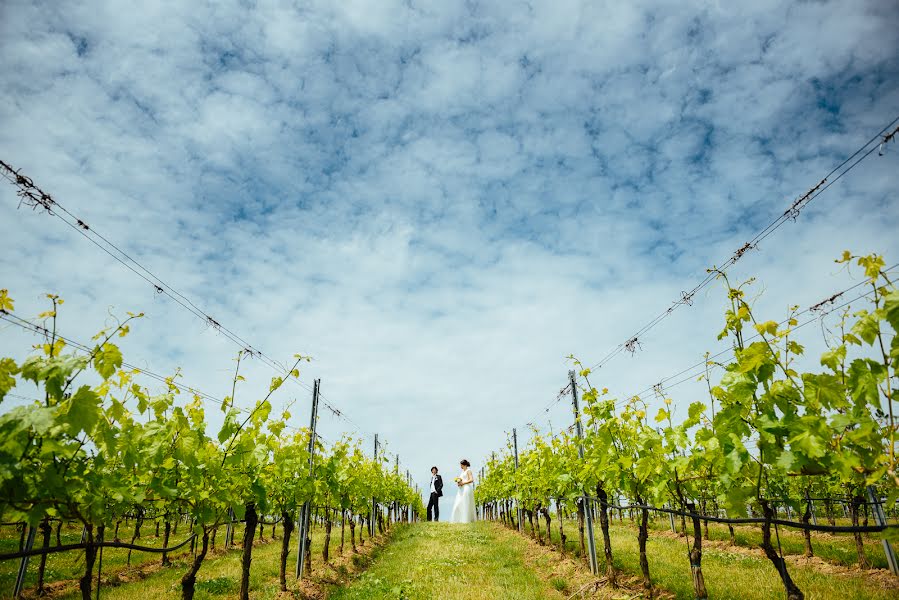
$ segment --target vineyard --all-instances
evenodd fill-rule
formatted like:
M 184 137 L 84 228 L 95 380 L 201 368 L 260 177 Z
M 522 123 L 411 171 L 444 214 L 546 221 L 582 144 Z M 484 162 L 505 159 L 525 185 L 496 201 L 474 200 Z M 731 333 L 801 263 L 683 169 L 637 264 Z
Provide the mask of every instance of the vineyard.
M 548 437 L 535 432 L 527 447 L 519 451 L 515 430 L 506 448 L 487 463 L 476 495 L 484 516 L 530 534 L 542 544 L 557 540 L 559 549 L 565 552 L 568 515 L 576 515 L 577 540 L 574 550 L 614 588 L 619 583 L 610 529 L 613 515 L 627 513 L 634 522 L 642 589 L 650 597 L 654 591 L 651 554 L 646 550 L 651 528 L 659 529 L 659 520 L 690 540 L 683 552 L 683 572 L 696 598 L 709 598 L 703 568 L 703 538 L 709 539 L 709 522 L 727 525 L 730 546 L 737 546 L 735 528 L 745 540 L 747 524 L 757 525 L 761 535 L 751 540 L 771 563 L 789 600 L 804 598 L 784 558 L 782 539 L 789 530 L 802 532 L 805 557 L 815 553 L 812 531 L 851 535 L 859 568 L 872 567 L 867 536 L 877 534 L 882 540 L 886 566 L 899 575 L 890 543 L 899 540 L 896 504 L 899 493 L 894 405 L 899 349 L 899 293 L 881 256 L 854 256 L 847 252 L 835 262 L 856 268 L 863 278 L 864 293 L 853 301 L 837 304 L 838 293 L 816 311 L 836 314 L 819 372 L 797 372 L 793 366 L 805 349 L 797 338 L 799 307 L 793 307 L 784 321 L 764 320 L 747 300 L 752 281 L 734 285 L 722 271 L 715 274 L 724 284 L 727 306 L 719 338 L 733 342 L 732 361 L 720 363 L 707 358 L 699 378 L 707 384 L 708 398 L 690 400 L 685 421 L 675 421 L 675 400 L 659 385 L 647 396 L 638 395 L 619 400 L 591 383 L 591 371 L 575 358 L 569 386 L 562 391 L 572 396 L 575 424 L 566 432 Z M 709 376 L 712 366 L 725 372 L 717 382 Z M 598 516 L 599 530 L 594 539 L 593 520 Z
M 215 600 L 635 600 L 896 600 L 899 596 L 899 219 L 895 195 L 899 86 L 899 4 L 884 2 L 697 3 L 695 10 L 677 3 L 186 3 L 83 6 L 22 0 L 0 8 L 4 123 L 0 130 L 0 229 L 4 252 L 0 309 L 0 600 Z M 402 444 L 406 465 L 377 432 Z
M 123 357 L 114 340 L 125 336 L 142 314 L 131 314 L 114 327 L 99 332 L 88 352 L 73 351 L 55 334 L 64 299 L 48 295 L 49 310 L 38 317 L 49 322 L 46 341 L 37 346 L 38 353 L 19 364 L 7 357 L 0 361 L 0 401 L 16 387 L 34 386 L 43 395 L 33 405 L 16 407 L 0 415 L 0 515 L 5 526 L 16 526 L 21 533 L 19 550 L 1 553 L 0 560 L 21 559 L 15 593 L 19 594 L 30 560 L 37 560 L 36 593 L 44 591 L 47 556 L 62 552 L 84 552 L 79 591 L 84 600 L 93 597 L 95 572 L 99 582 L 104 547 L 130 551 L 160 553 L 162 565 L 169 565 L 168 555 L 189 546 L 192 557 L 180 579 L 181 597 L 194 598 L 198 574 L 220 531 L 226 548 L 234 543 L 235 524 L 243 531 L 239 598 L 249 599 L 254 536 L 268 525 L 282 529 L 279 574 L 282 591 L 311 564 L 310 520 L 323 525 L 322 558 L 328 562 L 333 526 L 340 527 L 341 553 L 347 534 L 354 550 L 366 527 L 373 536 L 396 522 L 413 520 L 422 509 L 420 497 L 403 476 L 387 466 L 385 456 L 366 457 L 357 441 L 347 438 L 326 447 L 314 431 L 319 381 L 314 388 L 312 429 L 297 430 L 289 426 L 290 412 L 272 415 L 272 397 L 286 382 L 282 377 L 273 378 L 266 393 L 249 411 L 239 411 L 234 402 L 244 378 L 240 373 L 240 354 L 232 381 L 232 393 L 220 404 L 224 423 L 216 433 L 207 431 L 206 407 L 197 393 L 181 402 L 177 374 L 167 379 L 167 392 L 153 395 L 140 383 L 141 370 L 123 368 Z M 0 298 L 3 319 L 16 323 L 14 299 L 3 289 Z M 81 530 L 80 541 L 62 544 L 59 531 L 74 524 Z M 141 545 L 150 528 L 161 534 L 159 545 Z M 299 367 L 307 358 L 297 355 L 287 377 L 299 377 Z M 296 552 L 291 547 L 292 534 L 298 525 Z M 297 559 L 295 571 L 287 561 L 292 552 Z M 180 523 L 182 539 L 175 538 Z

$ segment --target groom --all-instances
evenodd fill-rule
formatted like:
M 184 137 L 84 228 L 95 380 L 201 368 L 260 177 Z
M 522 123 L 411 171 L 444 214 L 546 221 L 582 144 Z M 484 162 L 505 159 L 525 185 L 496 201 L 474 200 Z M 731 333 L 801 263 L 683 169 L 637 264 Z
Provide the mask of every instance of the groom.
M 442 490 L 443 486 L 442 477 L 438 474 L 438 470 L 435 465 L 431 470 L 430 497 L 427 508 L 427 520 L 432 521 L 432 508 L 433 510 L 433 521 L 439 521 L 439 498 L 443 495 Z

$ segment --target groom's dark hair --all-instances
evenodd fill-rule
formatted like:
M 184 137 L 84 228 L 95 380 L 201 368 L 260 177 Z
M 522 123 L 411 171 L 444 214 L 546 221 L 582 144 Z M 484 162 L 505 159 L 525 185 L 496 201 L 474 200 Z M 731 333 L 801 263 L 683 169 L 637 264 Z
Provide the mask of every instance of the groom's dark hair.
M 431 471 L 438 471 L 438 468 L 435 466 L 434 465 L 431 469 Z

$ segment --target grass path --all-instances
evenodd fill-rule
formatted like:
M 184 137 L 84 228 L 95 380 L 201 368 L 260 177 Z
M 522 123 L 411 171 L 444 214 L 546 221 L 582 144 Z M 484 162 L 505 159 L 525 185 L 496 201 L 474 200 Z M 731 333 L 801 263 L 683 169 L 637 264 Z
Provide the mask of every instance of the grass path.
M 372 600 L 376 599 L 429 600 L 436 598 L 443 600 L 481 600 L 562 598 L 563 596 L 526 564 L 525 552 L 529 542 L 517 536 L 503 535 L 494 525 L 483 523 L 464 525 L 441 523 L 418 523 L 398 533 L 366 572 L 350 586 L 339 590 L 330 596 L 330 600 Z

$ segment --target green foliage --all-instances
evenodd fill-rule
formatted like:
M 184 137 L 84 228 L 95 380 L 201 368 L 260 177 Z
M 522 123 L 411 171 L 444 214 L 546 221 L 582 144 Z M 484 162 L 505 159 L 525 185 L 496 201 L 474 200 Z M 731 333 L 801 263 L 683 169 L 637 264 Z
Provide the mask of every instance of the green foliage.
M 0 416 L 0 520 L 25 521 L 34 526 L 49 517 L 81 522 L 91 533 L 133 514 L 170 521 L 187 518 L 197 534 L 209 533 L 236 515 L 240 517 L 251 502 L 260 514 L 295 515 L 299 506 L 310 500 L 326 508 L 340 508 L 367 515 L 374 497 L 384 503 L 396 502 L 423 512 L 420 498 L 403 479 L 383 467 L 383 457 L 365 457 L 357 440 L 343 439 L 328 449 L 315 440 L 316 458 L 310 471 L 309 431 L 290 428 L 288 411 L 273 419 L 271 397 L 284 383 L 276 377 L 251 411 L 241 412 L 230 398 L 220 430 L 210 433 L 201 397 L 196 394 L 182 400 L 177 382 L 180 371 L 166 379 L 164 393 L 154 394 L 139 383 L 139 371 L 124 370 L 122 351 L 110 340 L 128 335 L 130 321 L 142 315 L 132 315 L 113 329 L 101 331 L 89 356 L 68 351 L 58 339 L 49 339 L 19 365 L 12 358 L 0 358 L 0 400 L 21 381 L 35 386 L 41 401 L 13 408 Z M 50 295 L 54 308 L 42 316 L 55 324 L 62 299 Z M 231 593 L 228 582 L 207 582 L 209 593 Z M 4 289 L 0 295 L 0 309 L 12 310 L 12 301 Z M 94 382 L 75 383 L 91 367 Z M 300 355 L 289 376 L 298 377 L 297 364 L 309 359 Z M 235 371 L 232 388 L 245 378 Z
M 861 266 L 870 286 L 865 308 L 843 313 L 828 348 L 819 359 L 824 372 L 797 373 L 792 365 L 805 348 L 791 337 L 797 324 L 794 306 L 785 322 L 758 319 L 745 294 L 750 281 L 735 287 L 719 272 L 728 292 L 725 325 L 718 338 L 732 340 L 734 355 L 717 383 L 708 380 L 708 399 L 690 398 L 683 422 L 675 422 L 673 401 L 657 388 L 654 398 L 633 397 L 622 401 L 610 398 L 607 389 L 600 390 L 590 384 L 588 371 L 571 355 L 583 381 L 584 461 L 577 460 L 577 441 L 566 433 L 547 439 L 536 432 L 527 448 L 521 449 L 517 473 L 508 448 L 487 465 L 487 474 L 477 491 L 479 503 L 498 502 L 514 497 L 526 510 L 555 501 L 566 502 L 601 485 L 613 500 L 620 495 L 635 503 L 671 504 L 682 507 L 691 502 L 707 501 L 726 509 L 730 516 L 744 515 L 766 498 L 793 497 L 795 510 L 808 490 L 827 495 L 860 494 L 866 485 L 874 485 L 891 500 L 899 497 L 896 448 L 895 389 L 898 351 L 899 293 L 883 271 L 884 260 L 877 255 L 858 257 L 846 253 L 839 262 Z M 661 401 L 662 407 L 650 409 L 651 399 Z

